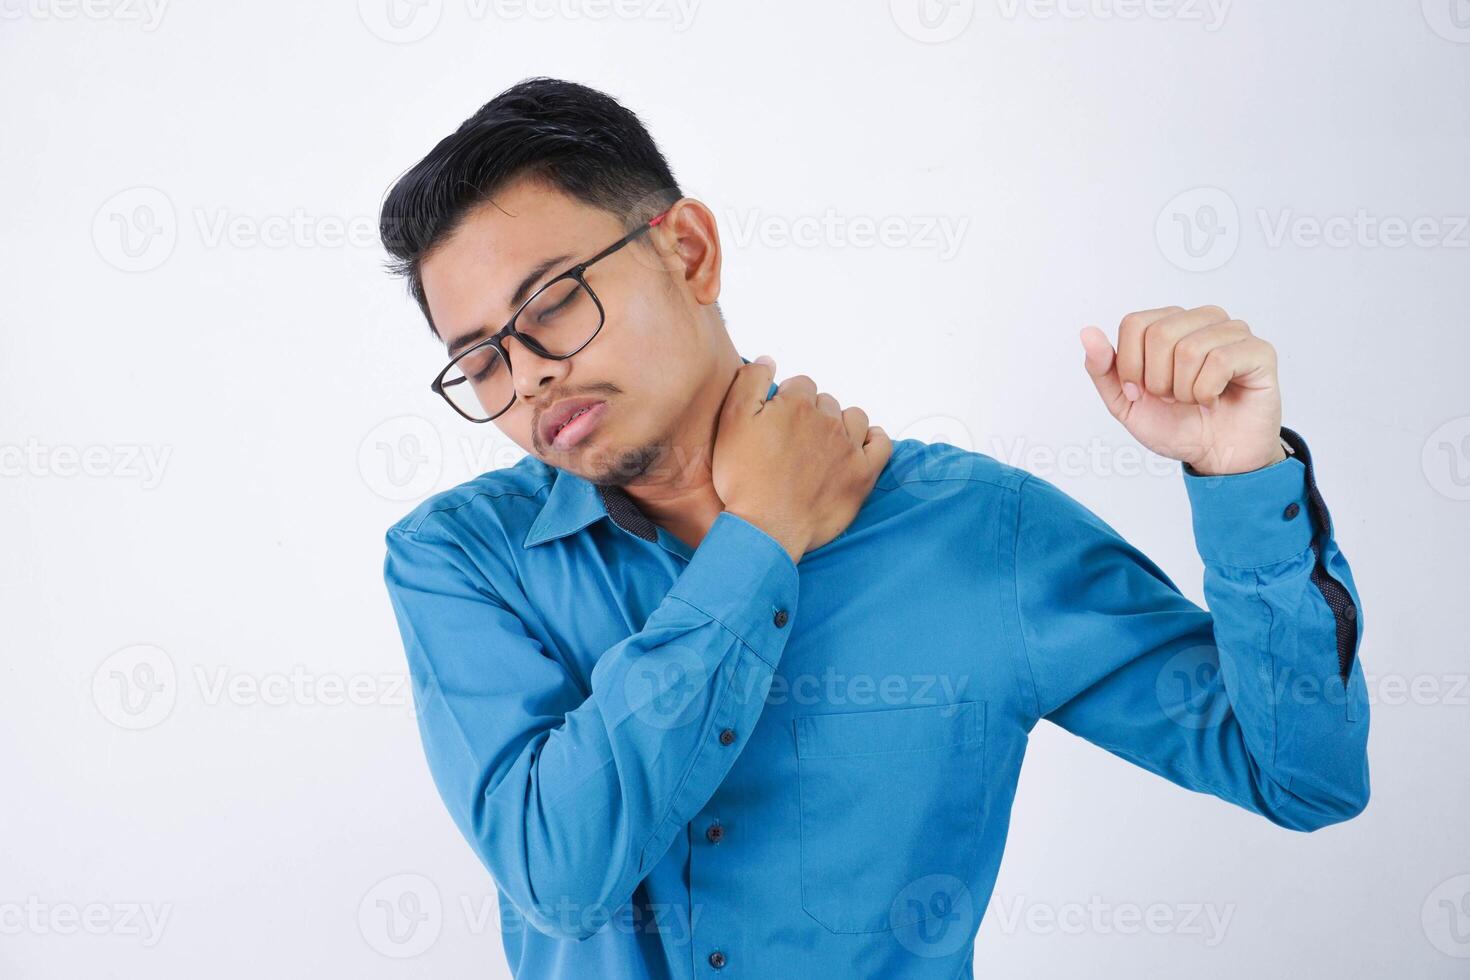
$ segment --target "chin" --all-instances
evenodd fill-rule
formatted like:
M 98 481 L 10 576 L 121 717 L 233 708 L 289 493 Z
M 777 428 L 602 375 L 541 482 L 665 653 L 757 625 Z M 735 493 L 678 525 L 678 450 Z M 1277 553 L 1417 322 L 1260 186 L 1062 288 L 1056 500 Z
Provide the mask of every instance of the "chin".
M 593 445 L 589 451 L 575 453 L 573 470 L 591 482 L 602 485 L 624 486 L 637 482 L 662 455 L 656 446 L 643 446 L 629 449 L 609 450 Z

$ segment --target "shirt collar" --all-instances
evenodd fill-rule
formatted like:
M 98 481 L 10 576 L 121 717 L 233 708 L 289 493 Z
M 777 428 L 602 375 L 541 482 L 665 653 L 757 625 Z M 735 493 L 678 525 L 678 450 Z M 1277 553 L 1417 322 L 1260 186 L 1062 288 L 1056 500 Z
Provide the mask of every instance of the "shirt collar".
M 523 548 L 529 548 L 576 532 L 604 517 L 610 517 L 614 523 L 638 537 L 651 541 L 657 541 L 657 526 L 641 512 L 630 496 L 621 487 L 597 485 L 569 471 L 555 468 L 555 478 L 546 501 L 523 541 Z M 746 364 L 751 362 L 742 356 L 741 361 Z M 771 392 L 777 387 L 773 381 Z
M 548 497 L 523 541 L 523 547 L 529 548 L 576 532 L 604 517 L 609 517 L 619 526 L 644 540 L 657 541 L 657 527 L 638 508 L 634 502 L 621 487 L 597 485 L 569 471 L 558 469 Z

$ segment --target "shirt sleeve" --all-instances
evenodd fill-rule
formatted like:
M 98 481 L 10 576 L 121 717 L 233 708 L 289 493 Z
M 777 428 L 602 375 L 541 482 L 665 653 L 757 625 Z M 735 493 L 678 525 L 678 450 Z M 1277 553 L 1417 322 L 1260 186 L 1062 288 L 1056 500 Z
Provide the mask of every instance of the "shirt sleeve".
M 778 542 L 753 524 L 728 512 L 720 514 L 667 595 L 638 631 L 597 654 L 589 697 L 492 590 L 461 548 L 431 520 L 413 532 L 397 527 L 388 532 L 384 576 L 407 654 L 421 739 L 434 781 L 454 821 L 506 895 L 536 929 L 561 938 L 587 938 L 578 924 L 604 920 L 629 900 L 636 885 L 715 792 L 740 752 L 760 713 L 797 608 L 798 568 Z M 576 615 L 574 598 L 567 599 L 567 615 Z
M 1289 458 L 1251 472 L 1209 477 L 1183 467 L 1198 552 L 1203 560 L 1206 611 L 1184 597 L 1164 572 L 1096 515 L 1044 479 L 1029 474 L 1019 486 L 1016 551 L 1018 625 L 1036 714 L 1176 784 L 1221 797 L 1291 829 L 1309 831 L 1350 818 L 1362 810 L 1370 797 L 1367 760 L 1368 700 L 1357 652 L 1363 627 L 1358 594 L 1315 482 L 1305 441 L 1291 429 L 1281 429 Z

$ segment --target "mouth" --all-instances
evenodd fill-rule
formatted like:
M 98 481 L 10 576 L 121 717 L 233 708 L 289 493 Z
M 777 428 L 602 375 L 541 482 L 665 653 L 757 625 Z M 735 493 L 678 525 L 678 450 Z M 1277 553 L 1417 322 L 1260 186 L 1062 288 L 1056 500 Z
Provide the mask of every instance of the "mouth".
M 543 439 L 556 451 L 567 451 L 586 440 L 597 427 L 607 410 L 606 402 L 594 399 L 581 398 L 567 400 L 556 405 L 541 423 Z

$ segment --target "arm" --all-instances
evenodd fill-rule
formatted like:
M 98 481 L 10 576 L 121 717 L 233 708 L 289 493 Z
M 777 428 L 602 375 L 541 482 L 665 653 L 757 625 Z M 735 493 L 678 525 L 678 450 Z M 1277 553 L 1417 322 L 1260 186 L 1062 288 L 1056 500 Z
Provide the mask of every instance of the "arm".
M 718 517 L 668 594 L 640 630 L 599 654 L 586 698 L 566 670 L 542 648 L 433 519 L 416 532 L 395 528 L 388 533 L 384 575 L 407 653 L 423 745 L 433 778 L 453 819 L 498 884 L 532 925 L 547 934 L 580 939 L 592 934 L 549 914 L 557 909 L 616 911 L 721 783 L 757 721 L 790 628 L 786 617 L 776 626 L 776 610 L 796 614 L 798 569 L 785 549 L 758 527 L 728 512 Z M 719 736 L 728 728 L 737 736 L 728 746 Z M 573 924 L 598 918 L 577 914 Z
M 1183 473 L 1192 509 L 1196 544 L 1204 564 L 1204 590 L 1209 612 L 1186 599 L 1160 569 L 1088 509 L 1034 475 L 1020 484 L 1016 538 L 1018 616 L 1023 649 L 1031 668 L 1036 714 L 1184 787 L 1217 795 L 1294 830 L 1311 830 L 1352 817 L 1362 810 L 1370 796 L 1367 764 L 1368 702 L 1357 653 L 1362 627 L 1358 594 L 1314 482 L 1305 443 L 1291 429 L 1281 429 L 1297 455 L 1253 471 L 1221 476 L 1201 476 L 1186 464 Z

